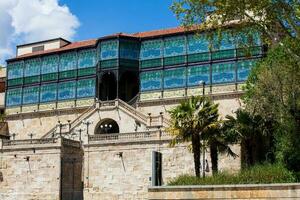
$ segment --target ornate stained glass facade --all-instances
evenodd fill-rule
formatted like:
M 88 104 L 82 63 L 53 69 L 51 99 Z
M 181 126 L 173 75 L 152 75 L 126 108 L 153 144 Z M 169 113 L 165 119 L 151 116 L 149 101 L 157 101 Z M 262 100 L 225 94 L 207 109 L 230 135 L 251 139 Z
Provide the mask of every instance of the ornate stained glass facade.
M 234 85 L 245 81 L 254 65 L 263 55 L 263 49 L 258 34 L 249 39 L 246 35 L 241 34 L 240 38 L 233 38 L 225 32 L 221 41 L 217 40 L 216 36 L 209 37 L 206 33 L 197 34 L 189 33 L 144 38 L 116 37 L 101 39 L 92 47 L 80 48 L 22 59 L 7 63 L 7 85 L 6 106 L 20 106 L 30 104 L 41 104 L 63 101 L 75 101 L 82 98 L 95 98 L 99 91 L 100 73 L 110 71 L 117 75 L 119 69 L 132 70 L 138 75 L 140 93 L 158 93 L 166 90 L 182 92 L 186 89 L 199 87 L 199 82 L 204 82 L 210 86 L 224 85 L 229 84 Z M 246 48 L 240 47 L 248 43 L 251 39 L 253 46 Z

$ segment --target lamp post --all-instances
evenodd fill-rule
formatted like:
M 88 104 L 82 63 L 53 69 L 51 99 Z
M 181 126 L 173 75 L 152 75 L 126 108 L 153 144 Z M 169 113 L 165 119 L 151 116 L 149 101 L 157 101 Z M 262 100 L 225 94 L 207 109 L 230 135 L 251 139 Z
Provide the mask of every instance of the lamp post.
M 204 179 L 205 176 L 205 170 L 206 172 L 205 166 L 206 168 L 205 161 L 206 161 L 205 156 L 205 142 L 202 138 L 202 150 L 203 154 L 202 152 L 203 157 L 202 164 L 202 173 Z M 204 98 L 205 94 L 205 85 L 206 85 L 205 81 L 202 81 L 202 79 L 199 83 L 201 86 L 202 84 L 202 95 Z M 201 132 L 200 134 L 200 141 L 201 139 Z
M 88 139 L 88 145 L 89 143 L 89 124 L 90 126 L 93 122 L 86 120 L 85 121 L 84 119 L 83 124 L 86 125 L 86 132 Z
M 60 120 L 59 122 L 58 120 L 59 132 L 60 137 L 62 137 L 62 126 L 63 126 Z

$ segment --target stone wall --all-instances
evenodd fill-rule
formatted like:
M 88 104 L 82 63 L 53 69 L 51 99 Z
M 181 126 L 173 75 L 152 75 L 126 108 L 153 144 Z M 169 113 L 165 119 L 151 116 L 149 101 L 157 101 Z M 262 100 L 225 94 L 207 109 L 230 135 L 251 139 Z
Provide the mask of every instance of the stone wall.
M 300 195 L 300 184 L 269 184 L 247 185 L 232 185 L 198 186 L 182 186 L 154 187 L 150 187 L 148 197 L 149 200 L 185 200 L 187 199 L 192 200 L 201 199 L 205 200 L 222 199 L 226 199 L 253 200 L 270 199 L 274 200 L 289 199 L 299 199 Z
M 20 145 L 12 147 L 8 146 L 4 146 L 1 150 L 0 159 L 0 199 L 7 200 L 58 200 L 60 196 L 60 159 L 61 153 L 59 144 L 55 143 L 56 144 L 38 145 Z
M 193 157 L 186 144 L 180 144 L 173 148 L 169 148 L 169 141 L 149 141 L 145 142 L 131 142 L 104 144 L 96 144 L 85 145 L 85 149 L 84 158 L 85 162 L 84 171 L 84 199 L 92 200 L 137 199 L 147 199 L 148 195 L 147 188 L 152 184 L 150 179 L 152 171 L 152 151 L 158 151 L 162 153 L 162 168 L 163 184 L 165 184 L 171 179 L 176 177 L 181 174 L 193 174 L 194 172 Z M 238 159 L 229 158 L 225 156 L 220 156 L 220 170 L 238 170 L 240 167 L 240 160 Z M 234 150 L 238 151 L 239 147 L 235 145 Z M 207 158 L 210 164 L 209 155 Z
M 0 158 L 0 199 L 7 200 L 83 200 L 82 173 L 83 153 L 81 150 L 79 142 L 63 139 L 49 139 L 43 140 L 12 141 L 2 146 L 3 141 L 0 142 L 1 151 Z

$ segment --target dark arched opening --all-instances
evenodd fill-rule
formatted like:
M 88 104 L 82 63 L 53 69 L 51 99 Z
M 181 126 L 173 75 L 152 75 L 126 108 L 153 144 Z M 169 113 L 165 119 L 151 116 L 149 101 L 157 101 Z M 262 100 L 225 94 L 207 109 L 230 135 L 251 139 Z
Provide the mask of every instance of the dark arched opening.
M 138 76 L 137 74 L 133 72 L 128 71 L 124 73 L 123 73 L 120 79 L 119 86 L 119 96 L 123 101 L 127 102 L 129 101 L 137 95 L 139 91 L 139 83 Z
M 108 72 L 104 74 L 103 74 L 100 81 L 99 92 L 99 99 L 103 101 L 112 100 L 116 99 L 117 95 L 117 82 L 115 76 L 112 72 Z
M 103 120 L 98 124 L 96 129 L 95 134 L 104 134 L 115 133 L 119 133 L 119 127 L 117 123 L 117 122 L 112 119 L 105 119 Z

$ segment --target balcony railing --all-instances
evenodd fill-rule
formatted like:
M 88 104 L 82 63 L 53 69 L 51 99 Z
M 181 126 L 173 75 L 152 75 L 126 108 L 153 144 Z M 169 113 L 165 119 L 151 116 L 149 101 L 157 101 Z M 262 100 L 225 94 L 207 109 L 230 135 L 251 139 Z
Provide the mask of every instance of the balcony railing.
M 89 137 L 89 141 L 92 142 L 102 143 L 121 142 L 129 142 L 144 141 L 163 140 L 169 140 L 171 139 L 171 135 L 168 133 L 164 131 L 146 131 L 145 132 L 141 132 L 121 133 L 102 134 L 94 135 L 90 135 Z
M 23 145 L 40 144 L 52 144 L 57 142 L 57 138 L 45 138 L 43 139 L 38 139 L 16 140 L 3 140 L 3 146 L 10 146 Z

